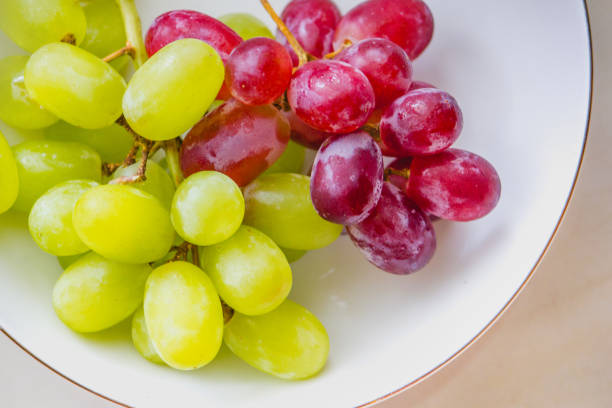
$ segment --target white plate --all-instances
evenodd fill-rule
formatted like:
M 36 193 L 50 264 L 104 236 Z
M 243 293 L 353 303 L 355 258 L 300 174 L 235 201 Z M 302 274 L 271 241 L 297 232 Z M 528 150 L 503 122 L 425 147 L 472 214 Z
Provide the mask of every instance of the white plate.
M 401 277 L 385 274 L 370 266 L 345 237 L 330 247 L 309 254 L 294 267 L 295 285 L 290 297 L 312 310 L 327 327 L 331 341 L 331 355 L 326 369 L 316 378 L 301 382 L 285 382 L 259 373 L 223 350 L 214 364 L 194 372 L 180 372 L 148 363 L 131 347 L 127 324 L 103 334 L 84 336 L 69 331 L 56 317 L 51 306 L 51 289 L 61 270 L 53 257 L 41 253 L 23 228 L 25 218 L 11 213 L 0 218 L 0 324 L 12 337 L 49 366 L 78 383 L 117 402 L 140 407 L 170 406 L 249 407 L 347 407 L 368 403 L 408 385 L 440 366 L 478 336 L 510 301 L 532 271 L 553 234 L 566 205 L 582 153 L 590 101 L 590 43 L 584 3 L 577 0 L 452 1 L 429 0 L 437 26 L 432 45 L 416 63 L 416 78 L 431 82 L 455 95 L 462 107 L 466 124 L 458 146 L 481 154 L 497 166 L 504 188 L 499 206 L 489 217 L 472 223 L 437 222 L 438 250 L 431 265 L 413 276 Z M 145 28 L 159 13 L 176 8 L 194 8 L 215 16 L 232 11 L 249 11 L 271 23 L 255 0 L 206 1 L 196 0 L 139 0 Z M 18 51 L 5 37 L 0 37 L 0 55 L 7 55 Z M 356 0 L 338 1 L 344 11 L 356 4 Z M 285 1 L 272 2 L 280 10 Z

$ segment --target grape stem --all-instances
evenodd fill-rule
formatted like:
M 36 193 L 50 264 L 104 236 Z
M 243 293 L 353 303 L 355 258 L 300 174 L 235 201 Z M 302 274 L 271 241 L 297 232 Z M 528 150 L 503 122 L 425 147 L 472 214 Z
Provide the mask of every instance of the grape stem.
M 299 67 L 305 64 L 311 59 L 308 54 L 290 31 L 286 25 L 283 21 L 278 15 L 274 9 L 270 4 L 268 0 L 260 0 L 261 4 L 276 24 L 278 28 L 288 41 L 290 45 L 298 57 L 299 63 Z
M 228 305 L 222 300 L 221 299 L 222 310 L 223 312 L 224 324 L 227 324 L 232 318 L 234 314 L 234 309 L 232 308 Z
M 67 33 L 61 40 L 61 42 L 70 44 L 76 46 L 77 41 L 75 35 L 71 33 Z
M 128 45 L 126 45 L 120 49 L 110 54 L 103 58 L 103 61 L 107 62 L 107 63 L 112 61 L 124 55 L 130 55 L 133 59 L 135 56 L 135 50 L 132 46 Z
M 178 150 L 178 148 L 181 138 L 176 138 L 165 142 L 164 149 L 165 149 L 167 162 L 172 178 L 176 187 L 178 187 L 183 180 L 182 171 L 180 165 Z
M 348 39 L 346 39 L 343 43 L 341 47 L 337 50 L 325 55 L 323 58 L 326 59 L 332 59 L 334 58 L 343 51 L 351 46 L 352 46 L 352 41 Z
M 387 179 L 392 175 L 399 176 L 404 178 L 409 179 L 410 175 L 410 170 L 409 168 L 405 169 L 396 169 L 392 168 L 388 167 L 390 168 L 386 168 L 384 174 L 385 180 L 389 180 Z
M 126 47 L 131 47 L 134 51 L 133 58 L 136 68 L 138 68 L 145 63 L 148 58 L 142 34 L 142 28 L 140 19 L 134 0 L 116 0 L 117 4 L 119 7 L 123 18 L 127 40 Z

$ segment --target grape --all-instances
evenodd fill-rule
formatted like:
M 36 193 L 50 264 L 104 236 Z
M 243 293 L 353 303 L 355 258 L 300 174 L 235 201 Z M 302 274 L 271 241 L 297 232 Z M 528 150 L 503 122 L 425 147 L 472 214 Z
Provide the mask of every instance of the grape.
M 133 144 L 133 138 L 126 129 L 119 125 L 115 124 L 105 128 L 94 130 L 85 129 L 73 126 L 65 122 L 61 121 L 56 124 L 44 130 L 44 137 L 50 140 L 81 143 L 91 147 L 98 152 L 104 162 L 115 163 L 123 161 Z
M 246 41 L 235 48 L 226 63 L 227 72 L 225 80 L 225 84 L 234 98 L 248 105 L 262 105 L 272 103 L 283 94 L 289 85 L 293 71 L 293 67 L 290 55 L 282 45 L 275 41 L 267 38 L 256 38 Z
M 100 331 L 115 325 L 131 315 L 142 302 L 146 279 L 151 272 L 151 268 L 146 264 L 138 265 L 129 265 L 110 261 L 95 253 L 91 253 L 82 257 L 67 268 L 60 277 L 53 289 L 53 306 L 59 318 L 71 329 L 78 332 L 93 332 Z
M 249 183 L 272 165 L 282 154 L 288 142 L 290 135 L 289 125 L 281 113 L 270 105 L 252 107 L 244 105 L 237 101 L 231 99 L 201 120 L 189 133 L 185 139 L 180 154 L 182 170 L 185 176 L 204 170 L 213 170 L 221 172 L 233 179 L 240 187 Z
M 2 133 L 0 131 L 0 214 L 1 214 L 9 210 L 13 205 L 17 199 L 20 187 L 17 164 L 12 151 Z
M 416 59 L 425 49 L 433 37 L 434 24 L 433 17 L 429 8 L 422 0 L 369 0 L 360 4 L 348 12 L 339 22 L 334 37 L 334 49 L 339 49 L 346 39 L 354 43 L 367 38 L 382 38 L 390 40 L 401 46 L 412 60 Z
M 101 58 L 105 57 L 125 46 L 127 42 L 124 27 L 123 17 L 119 8 L 115 0 L 91 0 L 83 4 L 83 8 L 87 22 L 87 29 L 85 37 L 80 45 L 80 47 Z M 128 62 L 130 57 L 126 55 L 109 62 L 115 69 L 120 70 L 125 67 Z
M 58 256 L 57 258 L 59 263 L 63 270 L 67 269 L 67 268 L 79 259 L 89 253 L 88 251 L 87 253 L 83 254 L 83 253 L 75 255 L 67 256 Z
M 368 217 L 360 223 L 347 227 L 348 232 L 353 242 L 372 264 L 389 273 L 401 275 L 409 274 L 418 270 L 425 266 L 433 256 L 436 246 L 435 233 L 428 216 L 400 190 L 395 186 L 389 183 L 384 183 L 381 196 L 377 206 Z
M 199 40 L 191 39 L 183 39 L 169 44 L 145 63 L 133 76 L 123 99 L 123 112 L 130 126 L 140 135 L 151 140 L 169 140 L 185 132 L 200 120 L 214 100 L 224 80 L 224 70 L 222 62 L 215 50 L 207 44 Z
M 211 171 L 202 171 L 192 175 L 182 182 L 178 188 L 172 203 L 171 219 L 175 229 L 180 236 L 187 241 L 202 246 L 216 244 L 229 238 L 237 231 L 243 220 L 245 209 L 244 199 L 241 191 L 234 181 L 222 173 Z
M 283 304 L 270 313 L 258 316 L 246 316 L 237 312 L 225 327 L 224 342 L 233 353 L 250 365 L 257 369 L 282 379 L 293 380 L 305 379 L 314 375 L 320 371 L 326 363 L 329 351 L 329 339 L 326 331 L 322 324 L 313 314 L 303 307 L 287 299 Z
M 401 96 L 409 91 L 412 81 L 412 63 L 403 49 L 389 40 L 378 38 L 372 38 L 363 40 L 349 47 L 336 56 L 335 60 L 343 61 L 362 71 L 371 83 L 376 97 L 376 108 L 385 107 Z
M 346 135 L 335 135 L 328 139 L 320 148 L 314 162 L 310 183 L 311 195 L 314 206 L 320 216 L 329 221 L 340 224 L 348 225 L 358 223 L 365 219 L 374 208 L 380 197 L 383 181 L 383 157 L 379 147 L 369 134 L 365 132 L 357 132 Z
M 299 118 L 293 111 L 290 110 L 283 113 L 291 126 L 291 139 L 297 143 L 311 149 L 317 150 L 324 141 L 332 135 L 331 133 L 323 132 L 312 128 Z
M 244 189 L 246 205 L 245 223 L 258 229 L 270 237 L 281 247 L 290 249 L 309 250 L 325 247 L 333 242 L 339 237 L 343 226 L 328 222 L 318 215 L 312 203 L 310 196 L 310 180 L 307 176 L 285 173 L 263 175 Z
M 76 203 L 73 214 L 73 224 L 81 240 L 91 249 L 109 259 L 121 262 L 133 264 L 152 262 L 161 258 L 167 254 L 174 240 L 175 235 L 170 220 L 169 214 L 159 200 L 150 194 L 126 185 L 103 185 L 91 189 L 84 193 Z
M 202 267 L 210 277 L 221 298 L 232 308 L 236 311 L 246 315 L 258 315 L 270 312 L 280 305 L 287 298 L 292 286 L 292 272 L 286 257 L 276 244 L 266 235 L 252 227 L 242 226 L 231 238 L 216 245 L 201 249 L 201 259 Z
M 32 53 L 44 45 L 62 40 L 66 35 L 71 34 L 75 37 L 77 44 L 81 42 L 85 35 L 87 25 L 85 15 L 78 2 L 71 0 L 46 0 L 42 1 L 22 0 L 1 0 L 0 5 L 0 27 L 18 46 Z
M 410 157 L 396 159 L 387 166 L 387 170 L 406 173 L 406 177 L 401 175 L 397 175 L 392 172 L 388 175 L 387 181 L 394 185 L 404 192 L 407 190 L 408 184 L 409 169 L 413 159 Z
M 264 37 L 273 39 L 274 36 L 267 26 L 257 18 L 247 13 L 232 13 L 219 17 L 219 21 L 225 24 L 233 30 L 244 40 L 248 40 L 257 37 Z
M 331 133 L 348 133 L 357 129 L 366 123 L 375 106 L 375 97 L 373 89 L 366 76 L 359 70 L 343 62 L 327 60 L 319 60 L 307 63 L 297 70 L 292 80 L 287 93 L 289 104 L 298 117 L 308 124 L 316 129 Z
M 501 189 L 500 179 L 494 167 L 483 158 L 473 153 L 458 149 L 449 149 L 434 156 L 422 157 L 415 157 L 410 168 L 410 177 L 408 185 L 408 195 L 426 212 L 444 219 L 459 221 L 468 221 L 483 217 L 493 210 L 499 200 Z
M 75 204 L 79 197 L 86 191 L 98 185 L 96 181 L 84 180 L 71 180 L 57 185 L 49 190 L 36 201 L 29 215 L 29 230 L 34 240 L 44 251 L 57 256 L 69 256 L 81 254 L 90 250 L 79 238 L 73 226 L 72 215 Z
M 159 356 L 150 338 L 144 314 L 144 308 L 140 307 L 133 315 L 131 333 L 133 344 L 140 354 L 146 359 L 157 364 L 165 364 Z
M 121 114 L 121 99 L 126 88 L 126 84 L 122 76 L 109 65 L 90 53 L 74 46 L 64 43 L 52 43 L 41 48 L 32 55 L 25 68 L 25 86 L 32 99 L 39 103 L 47 110 L 70 124 L 87 129 L 97 129 L 107 127 L 114 123 Z
M 281 15 L 281 17 L 289 30 L 308 53 L 315 57 L 320 58 L 333 51 L 333 38 L 336 27 L 341 18 L 341 14 L 338 8 L 333 1 L 327 0 L 293 0 L 286 6 Z M 289 44 L 286 38 L 281 32 L 277 30 L 276 39 L 285 46 L 292 56 L 295 66 L 299 65 L 297 56 Z
M 269 168 L 262 174 L 281 173 L 300 173 L 304 164 L 306 151 L 304 147 L 291 141 L 289 141 L 288 145 L 283 153 L 270 168 Z
M 436 87 L 427 82 L 421 81 L 413 81 L 409 90 L 410 91 L 427 88 L 433 88 L 435 89 Z
M 40 140 L 32 140 L 13 147 L 13 151 L 17 164 L 20 185 L 18 198 L 14 205 L 16 210 L 28 212 L 37 199 L 50 188 L 62 182 L 75 179 L 86 179 L 100 182 L 101 178 L 101 160 L 99 154 L 87 146 L 75 143 Z
M 148 160 L 145 174 L 146 180 L 130 184 L 130 186 L 148 193 L 156 197 L 164 206 L 169 211 L 175 191 L 174 183 L 166 171 L 158 164 L 151 160 Z M 136 163 L 126 167 L 120 167 L 113 175 L 113 180 L 114 178 L 135 176 L 141 163 Z
M 0 119 L 9 125 L 17 128 L 26 129 L 39 129 L 47 127 L 58 121 L 58 118 L 45 110 L 30 98 L 25 88 L 24 77 L 24 70 L 29 57 L 25 56 L 13 56 L 0 59 Z
M 223 327 L 223 314 L 220 300 L 211 281 L 203 271 L 190 263 L 178 261 L 165 264 L 155 269 L 147 281 L 145 290 L 144 309 L 146 323 L 151 341 L 162 360 L 171 367 L 182 370 L 196 369 L 209 363 L 216 356 L 222 343 Z
M 411 91 L 395 101 L 385 110 L 380 123 L 380 137 L 385 146 L 396 156 L 428 155 L 438 153 L 448 148 L 459 138 L 463 125 L 462 113 L 455 99 L 447 93 L 436 89 L 425 88 L 419 90 Z
M 282 248 L 278 247 L 282 250 L 286 257 L 289 263 L 293 263 L 302 258 L 307 252 L 308 251 L 300 250 L 296 250 L 292 249 Z

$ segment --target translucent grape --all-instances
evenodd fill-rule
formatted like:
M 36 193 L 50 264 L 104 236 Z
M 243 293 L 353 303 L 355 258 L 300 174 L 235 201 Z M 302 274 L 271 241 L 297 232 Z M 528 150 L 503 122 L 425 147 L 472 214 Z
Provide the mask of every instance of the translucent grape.
M 202 119 L 189 133 L 185 139 L 180 153 L 181 167 L 185 176 L 204 170 L 214 170 L 226 174 L 240 186 L 248 184 L 268 168 L 281 156 L 287 145 L 290 135 L 289 125 L 281 113 L 271 105 L 253 106 L 244 105 L 235 100 L 230 100 Z
M 67 268 L 79 259 L 87 254 L 88 253 L 82 254 L 83 253 L 75 255 L 67 256 L 58 256 L 57 258 L 59 263 L 63 270 L 67 269 Z
M 15 202 L 18 196 L 20 185 L 18 174 L 18 168 L 12 151 L 2 133 L 0 131 L 0 214 L 1 214 L 9 210 Z
M 325 247 L 333 242 L 339 237 L 343 226 L 328 222 L 318 215 L 312 203 L 310 196 L 310 180 L 308 176 L 286 173 L 263 175 L 244 189 L 246 205 L 245 223 L 258 229 L 270 237 L 281 247 L 290 249 L 309 250 Z
M 308 125 L 302 120 L 291 110 L 284 112 L 283 113 L 291 127 L 291 139 L 297 143 L 311 149 L 318 150 L 323 142 L 333 134 L 317 130 Z
M 304 147 L 296 143 L 289 141 L 288 145 L 283 153 L 270 168 L 269 168 L 262 174 L 281 173 L 300 173 L 304 164 L 306 152 Z
M 32 55 L 26 66 L 25 73 L 25 86 L 31 98 L 40 104 L 47 110 L 70 124 L 87 129 L 98 129 L 110 126 L 121 116 L 121 100 L 126 88 L 126 84 L 122 76 L 109 65 L 89 52 L 65 43 L 52 43 L 41 48 Z
M 279 248 L 282 250 L 286 257 L 288 262 L 291 263 L 295 262 L 303 257 L 307 252 L 307 251 L 302 250 L 298 250 L 283 248 Z
M 81 254 L 90 250 L 78 236 L 73 226 L 72 219 L 73 210 L 76 202 L 84 192 L 98 185 L 96 181 L 84 180 L 71 180 L 57 185 L 49 190 L 37 200 L 29 214 L 29 230 L 34 240 L 44 251 L 57 256 L 68 256 Z
M 123 112 L 130 126 L 140 135 L 151 140 L 168 140 L 174 138 L 188 130 L 200 120 L 214 100 L 224 80 L 224 67 L 219 55 L 211 46 L 199 40 L 191 39 L 182 39 L 172 43 L 157 53 L 142 66 L 133 76 L 123 99 Z
M 231 13 L 219 17 L 218 20 L 225 24 L 237 33 L 244 41 L 257 37 L 264 37 L 273 39 L 274 36 L 267 26 L 257 18 L 250 14 L 246 13 Z
M 133 144 L 133 137 L 122 126 L 115 124 L 105 128 L 94 130 L 85 129 L 73 126 L 65 122 L 61 121 L 54 125 L 45 129 L 44 134 L 47 139 L 60 141 L 81 143 L 89 146 L 98 152 L 104 162 L 113 163 L 117 163 L 123 161 Z
M 144 313 L 144 308 L 140 307 L 134 314 L 132 320 L 131 336 L 134 346 L 145 359 L 157 364 L 165 364 L 159 356 L 150 338 L 146 324 Z
M 192 264 L 185 262 L 171 262 L 155 269 L 147 281 L 144 302 L 144 310 L 146 323 L 152 343 L 162 360 L 171 367 L 182 370 L 189 370 L 201 367 L 212 361 L 220 349 L 223 333 L 223 314 L 220 300 L 211 281 L 203 271 Z
M 174 240 L 175 235 L 170 220 L 169 214 L 158 199 L 150 194 L 126 185 L 102 185 L 89 190 L 80 197 L 75 206 L 73 217 L 73 224 L 79 236 L 88 247 L 107 258 L 120 262 L 135 264 L 152 262 L 161 258 L 167 254 Z
M 178 188 L 172 203 L 171 219 L 177 233 L 187 241 L 202 246 L 215 244 L 230 238 L 239 228 L 243 220 L 245 208 L 244 199 L 241 191 L 234 181 L 222 173 L 211 171 L 202 171 L 192 175 L 182 182 Z
M 47 127 L 60 120 L 52 114 L 48 112 L 30 98 L 25 88 L 24 75 L 25 66 L 30 58 L 26 56 L 13 56 L 0 59 L 0 119 L 11 126 L 23 129 L 39 129 Z
M 224 342 L 233 353 L 250 365 L 264 372 L 283 379 L 296 380 L 308 378 L 318 373 L 325 365 L 329 351 L 329 339 L 326 331 L 322 324 L 313 314 L 303 307 L 287 299 L 281 306 L 269 313 L 258 316 L 248 316 L 236 313 L 224 329 Z
M 85 35 L 87 25 L 85 15 L 78 2 L 71 0 L 47 0 L 43 1 L 21 0 L 1 0 L 0 5 L 0 29 L 6 33 L 12 40 L 22 48 L 30 52 L 34 52 L 39 48 L 46 44 L 60 41 L 70 33 L 75 37 L 77 44 L 81 42 Z
M 201 263 L 204 270 L 210 277 L 221 298 L 236 311 L 246 315 L 258 315 L 270 312 L 281 304 L 286 298 L 292 288 L 292 272 L 286 257 L 276 244 L 266 235 L 252 227 L 242 226 L 231 238 L 216 245 L 201 249 Z
M 148 160 L 145 174 L 146 178 L 145 181 L 131 183 L 130 186 L 139 189 L 156 197 L 169 211 L 175 191 L 174 184 L 168 173 L 158 164 L 152 160 Z M 133 176 L 137 173 L 140 163 L 136 163 L 126 167 L 120 167 L 113 175 L 113 180 L 122 177 L 128 177 Z
M 50 188 L 62 182 L 77 179 L 83 179 L 97 181 L 101 181 L 101 159 L 98 153 L 89 147 L 81 144 L 76 143 L 40 140 L 31 140 L 13 147 L 13 151 L 17 164 L 20 185 L 18 198 L 15 204 L 15 209 L 28 212 L 38 198 Z
M 95 253 L 91 253 L 82 257 L 67 268 L 60 277 L 53 290 L 53 306 L 59 318 L 71 329 L 78 332 L 94 332 L 106 329 L 120 322 L 132 314 L 142 304 L 146 279 L 151 272 L 151 268 L 146 264 L 138 265 L 128 265 L 108 260 Z
M 115 0 L 91 0 L 82 4 L 85 14 L 87 22 L 87 31 L 80 47 L 101 58 L 105 57 L 125 46 L 127 41 L 126 38 L 123 19 L 121 12 Z M 129 62 L 130 57 L 126 55 L 109 62 L 115 69 L 120 70 Z

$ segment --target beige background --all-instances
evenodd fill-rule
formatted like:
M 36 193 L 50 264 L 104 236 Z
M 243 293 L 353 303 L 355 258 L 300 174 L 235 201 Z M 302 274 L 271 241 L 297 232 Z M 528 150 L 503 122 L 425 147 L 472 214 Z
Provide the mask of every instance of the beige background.
M 612 15 L 612 0 L 589 0 L 595 56 L 594 101 L 591 126 L 584 162 L 575 192 L 564 221 L 550 249 L 532 280 L 514 304 L 487 334 L 448 366 L 418 385 L 377 406 L 380 408 L 419 407 L 492 407 L 585 408 L 612 407 L 612 144 Z M 114 406 L 72 385 L 43 367 L 0 334 L 0 393 L 5 407 L 110 407 Z

